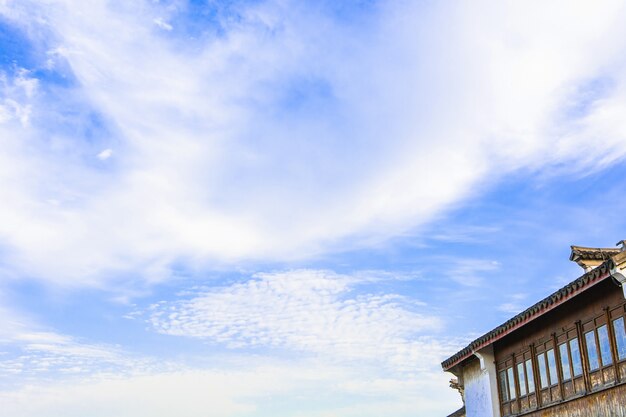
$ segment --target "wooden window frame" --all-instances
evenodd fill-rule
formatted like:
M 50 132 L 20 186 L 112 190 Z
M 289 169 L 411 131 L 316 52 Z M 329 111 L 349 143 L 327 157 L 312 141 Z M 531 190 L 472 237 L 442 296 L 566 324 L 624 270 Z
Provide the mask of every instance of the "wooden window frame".
M 602 313 L 575 322 L 572 327 L 567 328 L 563 327 L 558 333 L 554 332 L 532 344 L 511 354 L 497 364 L 498 387 L 500 408 L 503 416 L 523 414 L 533 410 L 539 410 L 556 403 L 566 401 L 573 396 L 588 394 L 626 380 L 626 355 L 620 360 L 617 342 L 615 321 L 623 319 L 624 332 L 626 335 L 626 302 L 611 309 L 605 307 Z M 611 363 L 607 364 L 603 357 L 599 329 L 606 325 Z M 586 335 L 592 332 L 598 366 L 595 370 L 591 370 L 589 358 L 589 348 Z M 581 374 L 575 375 L 574 359 L 572 345 L 574 339 L 577 343 Z M 564 379 L 561 349 L 563 345 L 568 357 L 567 362 L 570 374 L 568 379 Z M 551 371 L 549 356 L 551 350 L 554 355 L 555 381 Z M 541 360 L 545 371 L 546 388 L 542 385 Z M 524 377 L 523 388 L 520 379 L 520 369 Z M 592 387 L 592 376 L 596 377 L 595 387 Z M 530 377 L 533 382 L 533 392 L 530 391 Z M 606 371 L 613 367 L 614 376 Z M 506 388 L 506 401 L 501 391 Z M 620 375 L 620 365 L 624 365 L 622 375 Z M 535 403 L 531 402 L 531 395 L 534 395 Z M 515 398 L 510 395 L 513 387 Z M 567 396 L 564 387 L 567 383 Z M 544 401 L 544 394 L 548 400 Z M 505 413 L 505 407 L 509 412 Z M 525 405 L 523 410 L 522 401 Z

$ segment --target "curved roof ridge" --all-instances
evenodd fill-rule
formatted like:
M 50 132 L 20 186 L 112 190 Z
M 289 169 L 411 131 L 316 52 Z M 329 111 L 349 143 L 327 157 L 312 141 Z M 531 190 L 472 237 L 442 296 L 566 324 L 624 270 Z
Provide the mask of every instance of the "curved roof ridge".
M 583 259 L 605 260 L 616 254 L 622 250 L 619 248 L 605 248 L 585 247 L 581 246 L 571 245 L 571 249 L 570 260 Z

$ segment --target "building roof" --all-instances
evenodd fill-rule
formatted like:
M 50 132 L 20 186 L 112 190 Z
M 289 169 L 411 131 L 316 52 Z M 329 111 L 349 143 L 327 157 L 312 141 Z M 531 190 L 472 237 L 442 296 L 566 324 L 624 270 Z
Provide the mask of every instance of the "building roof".
M 575 262 L 587 272 L 596 267 L 604 261 L 609 259 L 621 251 L 621 249 L 615 248 L 596 248 L 577 246 L 571 246 L 570 260 Z M 624 241 L 621 241 L 617 244 L 624 246 Z
M 571 245 L 571 251 L 570 260 L 575 261 L 579 259 L 588 260 L 601 260 L 603 261 L 608 259 L 621 251 L 619 248 L 596 248 L 577 246 Z
M 613 260 L 609 258 L 603 263 L 555 292 L 507 321 L 494 329 L 473 341 L 466 347 L 444 361 L 440 364 L 446 372 L 472 355 L 477 351 L 493 343 L 533 320 L 552 310 L 597 283 L 602 281 L 610 276 L 610 272 L 614 265 Z M 595 256 L 602 256 L 597 254 L 596 248 L 585 248 L 572 246 L 572 251 L 576 248 L 582 253 L 593 252 Z M 612 255 L 619 253 L 619 249 L 611 250 Z

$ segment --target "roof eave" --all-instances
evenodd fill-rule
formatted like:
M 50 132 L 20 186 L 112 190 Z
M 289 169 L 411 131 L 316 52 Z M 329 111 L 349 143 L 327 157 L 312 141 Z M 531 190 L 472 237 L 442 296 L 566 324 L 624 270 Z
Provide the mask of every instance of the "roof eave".
M 442 368 L 446 371 L 459 364 L 471 356 L 477 351 L 499 340 L 523 326 L 551 311 L 587 289 L 609 277 L 613 261 L 609 259 L 594 269 L 588 272 L 552 294 L 475 340 L 454 355 L 442 362 Z

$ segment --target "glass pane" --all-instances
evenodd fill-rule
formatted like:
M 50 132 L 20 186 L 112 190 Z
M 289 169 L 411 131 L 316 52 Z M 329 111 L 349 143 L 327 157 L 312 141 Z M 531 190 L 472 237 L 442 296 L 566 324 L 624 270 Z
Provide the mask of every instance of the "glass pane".
M 520 396 L 522 396 L 526 395 L 526 388 L 525 375 L 523 362 L 516 365 L 518 366 L 517 367 L 519 386 Z
M 573 369 L 572 370 L 574 377 L 580 376 L 583 372 L 582 367 L 581 358 L 578 340 L 579 339 L 575 338 L 571 340 L 570 339 L 569 344 L 572 361 L 572 365 Z
M 511 399 L 516 399 L 515 380 L 514 375 L 513 368 L 509 368 L 508 367 L 507 372 L 509 387 L 509 398 Z
M 546 369 L 545 354 L 543 353 L 539 353 L 541 354 L 537 355 L 537 360 L 539 368 L 540 383 L 541 389 L 546 388 L 549 386 L 548 382 L 547 367 Z
M 587 353 L 590 369 L 592 371 L 599 369 L 599 364 L 595 334 L 594 330 L 589 332 L 585 333 L 585 340 L 587 348 Z
M 557 370 L 555 357 L 553 348 L 547 351 L 547 354 L 548 364 L 550 379 L 550 385 L 554 385 L 558 383 Z
M 626 336 L 623 316 L 613 321 L 613 325 L 616 338 L 616 342 L 619 360 L 626 359 Z
M 561 365 L 563 380 L 570 380 L 571 376 L 567 344 L 563 344 L 559 345 L 559 351 L 560 355 Z
M 508 402 L 509 399 L 508 394 L 506 379 L 506 371 L 502 371 L 499 373 L 500 387 L 500 391 L 502 398 L 502 402 Z
M 612 359 L 609 339 L 607 327 L 606 325 L 602 325 L 597 329 L 598 333 L 598 338 L 600 347 L 601 359 L 603 367 L 612 363 Z
M 535 391 L 534 378 L 531 360 L 526 360 L 525 365 L 528 384 L 528 392 L 529 394 L 534 392 Z

